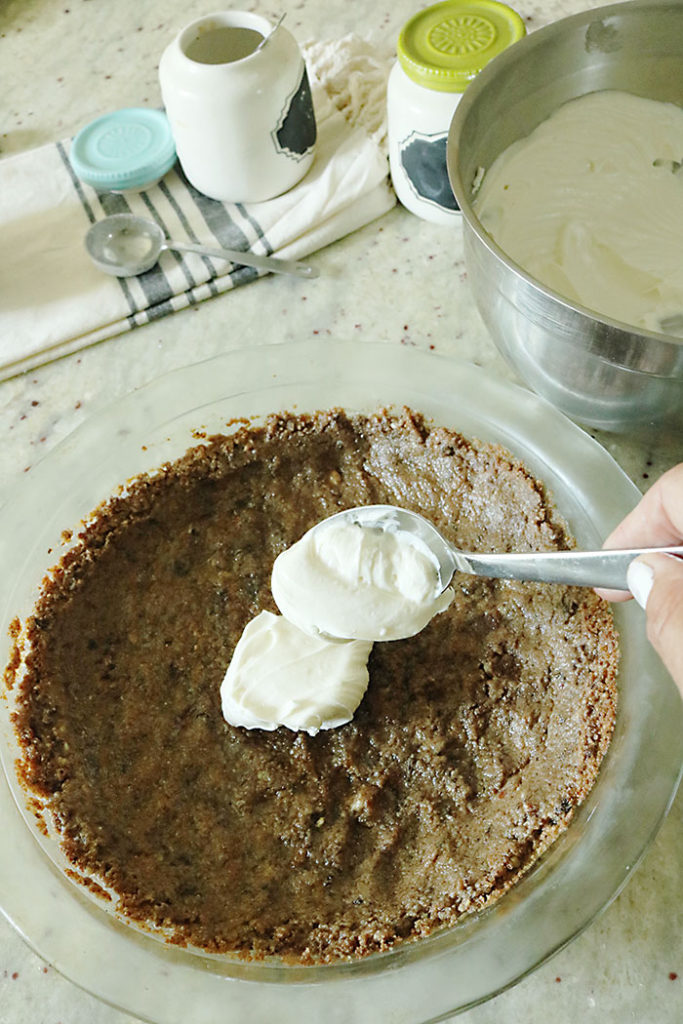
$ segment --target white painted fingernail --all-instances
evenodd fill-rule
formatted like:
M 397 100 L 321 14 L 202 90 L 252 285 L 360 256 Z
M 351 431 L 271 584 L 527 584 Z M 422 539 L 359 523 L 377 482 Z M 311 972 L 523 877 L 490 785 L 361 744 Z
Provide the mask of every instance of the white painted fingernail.
M 647 602 L 654 580 L 654 573 L 651 567 L 647 564 L 639 560 L 634 560 L 629 566 L 627 572 L 627 583 L 630 591 L 641 608 L 646 609 Z

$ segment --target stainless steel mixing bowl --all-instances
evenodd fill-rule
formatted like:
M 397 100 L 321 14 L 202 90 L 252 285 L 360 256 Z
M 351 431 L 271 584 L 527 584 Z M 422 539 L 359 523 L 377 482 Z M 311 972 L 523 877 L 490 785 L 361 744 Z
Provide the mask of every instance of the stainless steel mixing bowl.
M 624 431 L 648 424 L 680 423 L 683 406 L 683 339 L 637 329 L 599 315 L 569 301 L 536 281 L 502 251 L 483 228 L 472 206 L 477 179 L 509 144 L 528 134 L 564 102 L 595 90 L 616 89 L 683 105 L 683 4 L 678 0 L 640 0 L 590 10 L 555 22 L 529 35 L 495 59 L 468 88 L 453 117 L 448 140 L 448 163 L 451 185 L 462 211 L 467 271 L 479 310 L 500 352 L 526 383 L 573 419 L 606 430 Z

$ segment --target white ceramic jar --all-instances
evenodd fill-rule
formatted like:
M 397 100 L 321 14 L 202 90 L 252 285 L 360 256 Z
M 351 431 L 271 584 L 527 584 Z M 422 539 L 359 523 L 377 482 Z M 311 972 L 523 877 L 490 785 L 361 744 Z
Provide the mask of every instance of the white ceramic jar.
M 524 22 L 518 14 L 505 5 L 494 0 L 446 0 L 415 14 L 403 27 L 397 45 L 397 60 L 389 76 L 387 92 L 387 107 L 390 167 L 393 186 L 401 203 L 418 216 L 437 223 L 452 224 L 460 215 L 449 182 L 446 163 L 446 150 L 449 127 L 457 105 L 467 85 L 491 59 L 525 34 Z
M 285 27 L 272 25 L 266 18 L 249 12 L 227 11 L 206 16 L 186 26 L 165 50 L 160 61 L 159 74 L 162 96 L 182 169 L 193 187 L 211 198 L 233 202 L 260 202 L 289 190 L 304 176 L 314 157 L 316 126 L 309 82 L 303 57 L 295 39 Z

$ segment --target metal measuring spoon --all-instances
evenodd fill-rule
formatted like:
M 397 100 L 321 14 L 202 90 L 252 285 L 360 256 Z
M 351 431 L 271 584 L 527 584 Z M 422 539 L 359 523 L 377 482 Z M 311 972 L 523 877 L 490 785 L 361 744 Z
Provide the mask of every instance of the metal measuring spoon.
M 418 514 L 390 505 L 371 505 L 345 510 L 322 521 L 312 528 L 320 531 L 332 522 L 354 524 L 366 528 L 391 532 L 405 532 L 425 544 L 437 562 L 440 586 L 444 591 L 456 572 L 496 578 L 555 583 L 624 591 L 628 591 L 626 576 L 628 566 L 639 555 L 657 552 L 683 557 L 683 546 L 585 551 L 562 551 L 519 553 L 471 553 L 458 550 L 445 539 L 433 524 Z
M 300 262 L 224 248 L 214 248 L 204 245 L 167 240 L 162 230 L 155 222 L 130 214 L 114 214 L 94 223 L 86 233 L 85 244 L 88 253 L 96 266 L 104 272 L 117 277 L 127 277 L 141 275 L 155 266 L 163 250 L 191 252 L 276 273 L 289 274 L 310 279 L 318 276 L 318 269 Z

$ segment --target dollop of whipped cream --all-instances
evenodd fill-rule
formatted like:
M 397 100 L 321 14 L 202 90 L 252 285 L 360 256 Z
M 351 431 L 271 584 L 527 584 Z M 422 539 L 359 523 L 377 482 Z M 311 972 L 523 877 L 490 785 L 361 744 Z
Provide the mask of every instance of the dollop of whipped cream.
M 474 206 L 482 223 L 503 251 L 534 277 L 564 297 L 602 315 L 645 329 L 683 334 L 675 323 L 683 323 L 683 266 L 680 237 L 683 220 L 683 111 L 679 106 L 610 90 L 588 94 L 564 104 L 527 136 L 508 147 L 485 173 Z
M 408 532 L 331 519 L 305 535 L 275 559 L 271 583 L 273 596 L 282 614 L 306 633 L 333 638 L 388 641 L 410 637 L 421 631 L 436 614 L 445 610 L 455 596 L 452 587 L 442 591 L 437 562 L 427 545 Z
M 273 595 L 282 615 L 264 611 L 249 622 L 239 640 L 221 686 L 222 711 L 226 720 L 235 726 L 273 730 L 281 726 L 315 735 L 320 729 L 334 728 L 351 720 L 370 682 L 367 664 L 374 640 L 392 640 L 410 637 L 422 630 L 434 615 L 445 610 L 454 598 L 452 587 L 442 591 L 437 560 L 426 544 L 406 531 L 332 520 L 309 532 L 275 559 L 271 582 Z
M 237 645 L 221 686 L 222 715 L 233 725 L 272 731 L 280 726 L 314 735 L 321 729 L 334 728 L 350 721 L 367 688 L 369 677 L 367 665 L 372 643 L 356 640 L 334 643 L 303 632 L 286 618 L 264 610 L 248 623 Z

